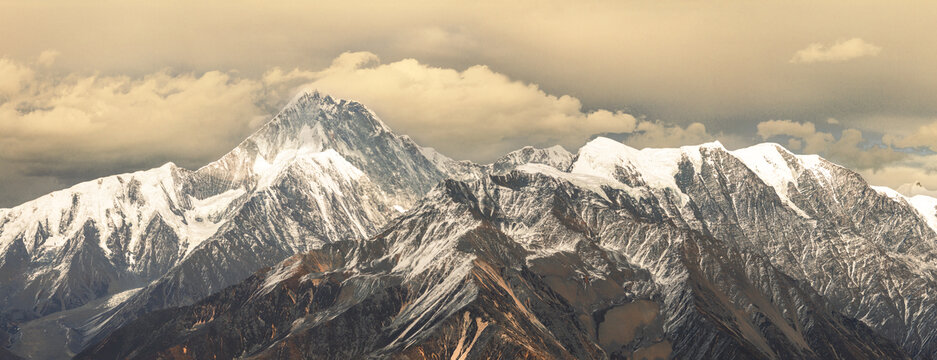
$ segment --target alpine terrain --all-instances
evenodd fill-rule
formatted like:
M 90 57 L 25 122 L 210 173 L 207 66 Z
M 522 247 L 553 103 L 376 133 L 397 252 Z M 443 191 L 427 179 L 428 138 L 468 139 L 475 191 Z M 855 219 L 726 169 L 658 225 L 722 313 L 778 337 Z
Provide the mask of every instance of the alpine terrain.
M 912 194 L 869 185 L 856 173 L 814 155 L 796 155 L 773 143 L 730 151 L 717 142 L 671 149 L 635 149 L 608 138 L 596 137 L 573 154 L 560 147 L 519 149 L 488 165 L 456 161 L 394 133 L 362 104 L 304 91 L 257 132 L 219 160 L 193 171 L 168 164 L 153 170 L 100 178 L 0 212 L 0 357 L 106 359 L 353 359 L 357 358 L 722 359 L 932 359 L 937 355 L 937 199 L 919 191 Z

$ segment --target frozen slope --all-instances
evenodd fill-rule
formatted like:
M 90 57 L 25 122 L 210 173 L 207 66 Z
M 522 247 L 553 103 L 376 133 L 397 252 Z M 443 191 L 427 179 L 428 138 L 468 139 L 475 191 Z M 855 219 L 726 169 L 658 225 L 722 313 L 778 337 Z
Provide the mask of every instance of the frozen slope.
M 421 149 L 407 138 L 395 135 L 369 110 L 360 104 L 313 93 L 302 93 L 268 123 L 224 157 L 193 172 L 170 164 L 153 170 L 107 177 L 59 191 L 0 213 L 0 310 L 6 319 L 21 322 L 79 306 L 101 297 L 145 285 L 144 289 L 107 314 L 99 314 L 79 331 L 90 338 L 111 325 L 150 310 L 192 301 L 239 280 L 263 266 L 332 241 L 365 238 L 401 209 L 407 208 L 444 176 L 422 153 Z M 81 347 L 80 339 L 70 346 Z
M 362 104 L 304 92 L 261 129 L 219 160 L 193 172 L 170 165 L 144 172 L 114 176 L 78 185 L 0 213 L 0 324 L 26 321 L 139 287 L 133 294 L 105 306 L 72 329 L 67 347 L 75 352 L 103 340 L 87 351 L 121 355 L 128 345 L 174 354 L 217 330 L 249 341 L 234 356 L 283 357 L 295 350 L 312 357 L 316 346 L 336 346 L 351 355 L 412 356 L 428 351 L 475 358 L 504 351 L 541 357 L 601 358 L 612 355 L 673 354 L 678 357 L 773 358 L 927 357 L 937 351 L 936 236 L 928 214 L 935 204 L 882 192 L 867 185 L 858 174 L 814 156 L 797 156 L 772 143 L 729 152 L 719 142 L 673 149 L 637 149 L 599 137 L 572 154 L 561 148 L 523 148 L 487 166 L 453 160 L 395 134 Z M 144 343 L 155 329 L 130 322 L 142 316 L 142 322 L 184 324 L 186 331 L 161 330 L 170 343 Z M 652 316 L 625 330 L 618 325 L 639 309 Z M 383 323 L 387 331 L 371 334 L 363 325 Z M 156 311 L 195 303 L 214 293 L 194 308 Z M 214 324 L 210 313 L 223 312 L 227 320 Z M 246 283 L 223 290 L 260 271 Z M 263 310 L 260 321 L 248 315 Z
M 490 175 L 473 182 L 445 181 L 416 206 L 368 241 L 337 243 L 289 259 L 193 305 L 143 316 L 79 355 L 78 359 L 158 357 L 177 358 L 180 351 L 195 357 L 296 358 L 422 358 L 431 353 L 441 358 L 474 359 L 496 358 L 573 359 L 641 358 L 720 359 L 781 358 L 816 359 L 906 359 L 898 346 L 839 312 L 810 286 L 783 273 L 767 257 L 686 227 L 672 219 L 655 217 L 650 205 L 631 208 L 629 189 L 605 186 L 592 175 L 565 176 L 550 166 L 536 165 L 502 175 Z
M 193 354 L 263 358 L 318 358 L 324 348 L 339 357 L 419 357 L 429 353 L 465 359 L 496 357 L 565 358 L 668 357 L 686 359 L 837 359 L 930 358 L 934 352 L 937 323 L 935 269 L 937 237 L 920 210 L 899 195 L 870 187 L 856 173 L 814 156 L 797 156 L 772 143 L 730 152 L 717 143 L 671 149 L 635 149 L 601 137 L 580 148 L 568 167 L 529 163 L 499 174 L 483 174 L 472 181 L 446 180 L 409 211 L 368 240 L 331 245 L 291 259 L 192 306 L 147 316 L 122 328 L 78 357 L 154 355 L 170 357 L 182 349 Z M 151 341 L 154 330 L 161 341 Z
M 502 172 L 529 161 L 567 167 L 572 155 L 560 148 L 520 150 L 489 166 L 451 160 L 415 144 L 409 137 L 395 135 L 369 110 L 359 103 L 336 99 L 316 93 L 301 93 L 269 122 L 220 159 L 192 172 L 169 164 L 158 169 L 103 178 L 66 189 L 0 213 L 0 275 L 6 276 L 0 284 L 0 314 L 18 323 L 79 306 L 111 294 L 142 287 L 140 291 L 71 330 L 76 334 L 67 345 L 74 352 L 132 318 L 153 310 L 190 303 L 296 253 L 307 251 L 331 242 L 366 238 L 392 217 L 407 209 L 444 177 L 476 178 L 496 167 Z

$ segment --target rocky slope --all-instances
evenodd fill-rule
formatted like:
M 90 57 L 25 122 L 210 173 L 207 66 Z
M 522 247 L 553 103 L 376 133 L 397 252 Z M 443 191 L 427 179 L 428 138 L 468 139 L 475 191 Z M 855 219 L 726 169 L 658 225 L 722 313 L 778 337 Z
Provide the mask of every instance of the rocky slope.
M 936 349 L 937 317 L 935 271 L 937 236 L 929 218 L 935 214 L 895 192 L 869 186 L 855 173 L 817 157 L 795 155 L 772 143 L 730 152 L 717 143 L 674 149 L 634 149 L 601 137 L 587 144 L 568 162 L 549 155 L 546 164 L 520 164 L 514 171 L 457 164 L 431 156 L 429 160 L 472 171 L 459 171 L 460 180 L 445 180 L 420 202 L 369 239 L 332 242 L 316 250 L 293 257 L 193 305 L 147 314 L 88 348 L 78 358 L 334 358 L 367 357 L 420 358 L 431 356 L 465 359 L 498 356 L 545 358 L 681 358 L 700 359 L 799 358 L 830 359 L 931 358 Z
M 594 358 L 813 358 L 818 359 L 907 358 L 897 346 L 857 321 L 840 314 L 811 287 L 785 275 L 761 255 L 752 254 L 669 220 L 632 207 L 623 190 L 605 187 L 600 194 L 549 175 L 520 171 L 472 182 L 446 181 L 417 206 L 369 241 L 336 243 L 292 258 L 191 306 L 151 313 L 112 334 L 77 358 L 355 358 L 378 357 L 409 358 Z
M 907 358 L 930 359 L 937 351 L 937 199 L 919 193 L 909 197 L 889 189 L 868 186 L 858 174 L 814 156 L 797 156 L 772 143 L 729 152 L 719 142 L 675 149 L 636 149 L 599 137 L 572 154 L 559 147 L 518 150 L 487 166 L 453 160 L 394 133 L 361 104 L 303 92 L 261 129 L 219 160 L 193 172 L 170 164 L 152 170 L 106 177 L 51 194 L 0 213 L 0 342 L 13 342 L 9 350 L 29 358 L 64 358 L 83 350 L 79 358 L 420 358 L 438 356 L 460 359 L 497 357 L 570 358 Z
M 369 110 L 358 104 L 304 92 L 269 123 L 220 160 L 192 172 L 169 164 L 154 170 L 108 177 L 59 191 L 4 212 L 0 221 L 0 308 L 8 318 L 20 322 L 83 306 L 94 300 L 142 287 L 126 300 L 89 319 L 72 319 L 69 325 L 79 331 L 68 336 L 73 350 L 81 347 L 84 342 L 148 310 L 189 303 L 240 280 L 260 268 L 331 241 L 365 238 L 432 187 L 443 176 L 410 139 L 393 135 Z
M 431 151 L 419 147 L 407 137 L 394 135 L 372 112 L 359 103 L 333 99 L 316 93 L 301 93 L 272 120 L 224 157 L 194 172 L 169 164 L 153 170 L 112 176 L 73 186 L 11 209 L 0 210 L 0 316 L 5 334 L 12 333 L 14 351 L 35 358 L 64 358 L 139 315 L 157 309 L 188 304 L 243 279 L 262 267 L 334 241 L 367 238 L 394 216 L 408 208 L 439 181 L 448 176 L 460 178 L 478 177 L 487 168 L 440 157 L 427 158 Z M 547 151 L 530 148 L 505 159 L 503 163 L 526 163 L 525 158 Z

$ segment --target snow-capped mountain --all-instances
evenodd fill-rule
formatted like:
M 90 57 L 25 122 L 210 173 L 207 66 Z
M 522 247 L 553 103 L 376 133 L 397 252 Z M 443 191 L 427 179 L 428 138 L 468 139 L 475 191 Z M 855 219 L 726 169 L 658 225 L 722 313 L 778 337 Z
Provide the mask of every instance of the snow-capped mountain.
M 117 331 L 77 358 L 197 357 L 292 358 L 422 358 L 430 356 L 465 359 L 500 357 L 521 358 L 837 359 L 930 358 L 935 331 L 933 266 L 935 233 L 907 201 L 874 191 L 854 173 L 814 156 L 797 156 L 772 143 L 730 152 L 717 143 L 674 149 L 635 149 L 601 137 L 584 146 L 565 170 L 541 164 L 523 164 L 515 170 L 467 181 L 445 180 L 408 212 L 366 241 L 338 242 L 289 259 L 191 306 L 152 313 Z
M 81 306 L 95 299 L 143 287 L 115 310 L 82 325 L 82 337 L 93 335 L 147 310 L 191 302 L 240 280 L 262 267 L 328 242 L 367 237 L 396 213 L 407 208 L 443 176 L 422 154 L 420 148 L 406 138 L 393 135 L 381 121 L 360 104 L 304 92 L 289 104 L 279 115 L 221 159 L 193 172 L 168 164 L 158 169 L 103 178 L 59 191 L 3 212 L 0 222 L 0 273 L 3 277 L 1 307 L 13 320 L 22 321 Z
M 290 259 L 191 306 L 155 313 L 132 323 L 87 350 L 78 358 L 160 356 L 175 358 L 180 352 L 203 356 L 273 358 L 419 357 L 434 354 L 452 358 L 521 357 L 548 358 L 800 358 L 833 359 L 930 358 L 937 348 L 937 282 L 937 234 L 932 222 L 906 196 L 866 184 L 858 174 L 815 156 L 795 155 L 772 143 L 728 152 L 719 142 L 675 149 L 637 149 L 600 137 L 583 146 L 575 156 L 531 157 L 552 160 L 520 165 L 510 171 L 461 163 L 463 180 L 445 180 L 413 208 L 367 240 L 336 243 Z M 458 165 L 439 156 L 428 157 L 439 164 Z
M 607 138 L 595 138 L 573 154 L 560 147 L 520 149 L 487 166 L 454 160 L 393 133 L 364 105 L 303 92 L 267 124 L 221 159 L 193 172 L 170 164 L 157 169 L 102 178 L 0 212 L 0 329 L 14 333 L 13 351 L 35 358 L 63 357 L 85 349 L 79 358 L 298 358 L 423 357 L 433 354 L 459 359 L 497 357 L 572 358 L 930 358 L 937 350 L 937 199 L 869 186 L 859 175 L 816 156 L 795 155 L 771 143 L 730 151 L 717 142 L 673 149 L 635 149 Z
M 454 168 L 440 167 L 445 163 L 459 163 L 446 158 L 427 158 L 431 150 L 420 148 L 407 137 L 394 135 L 373 113 L 360 104 L 313 93 L 301 93 L 273 119 L 224 157 L 193 172 L 170 164 L 152 170 L 112 176 L 87 182 L 0 212 L 0 308 L 5 324 L 22 323 L 18 338 L 53 332 L 59 335 L 37 343 L 18 341 L 13 348 L 26 353 L 57 347 L 62 357 L 147 311 L 191 303 L 287 257 L 335 241 L 367 238 L 394 216 L 408 208 Z M 466 175 L 451 175 L 459 178 L 475 176 L 485 167 L 465 166 Z M 29 321 L 61 312 L 56 321 Z

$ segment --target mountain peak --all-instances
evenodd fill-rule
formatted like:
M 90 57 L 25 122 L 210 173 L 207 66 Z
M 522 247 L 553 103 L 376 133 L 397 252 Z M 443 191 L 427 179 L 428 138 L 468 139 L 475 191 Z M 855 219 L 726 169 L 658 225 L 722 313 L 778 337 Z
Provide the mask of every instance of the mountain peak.
M 725 149 L 724 145 L 718 140 L 713 140 L 715 141 L 704 143 L 699 145 L 700 148 L 712 148 Z
M 266 169 L 278 169 L 283 167 L 264 167 L 268 164 L 289 162 L 297 154 L 323 151 L 332 148 L 357 166 L 363 165 L 360 161 L 356 162 L 355 158 L 361 159 L 376 137 L 395 138 L 389 128 L 370 110 L 360 103 L 341 99 L 339 100 L 315 90 L 302 90 L 296 94 L 280 112 L 220 160 L 207 165 L 199 170 L 227 178 L 226 183 L 238 184 L 261 175 L 258 171 Z
M 913 183 L 908 183 L 898 186 L 895 190 L 899 193 L 907 197 L 912 197 L 920 195 L 928 196 L 937 198 L 937 191 L 928 189 L 929 188 L 924 187 L 920 181 L 916 181 Z
M 334 99 L 327 95 L 324 95 L 317 90 L 313 89 L 302 89 L 294 95 L 292 99 L 284 106 L 284 109 L 291 108 L 297 106 L 301 106 L 306 104 L 315 103 L 321 101 L 334 102 Z

